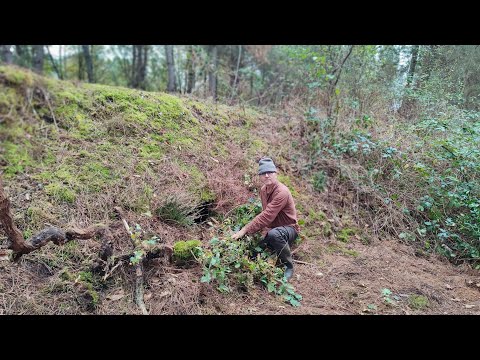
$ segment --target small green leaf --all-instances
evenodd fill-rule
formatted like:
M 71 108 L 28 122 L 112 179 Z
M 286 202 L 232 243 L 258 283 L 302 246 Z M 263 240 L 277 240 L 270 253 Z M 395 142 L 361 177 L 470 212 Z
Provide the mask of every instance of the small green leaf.
M 218 287 L 218 289 L 219 291 L 225 293 L 225 292 L 229 292 L 229 288 L 226 285 L 222 284 Z
M 388 296 L 392 293 L 390 289 L 386 288 L 382 289 L 382 295 L 384 296 Z
M 291 305 L 295 307 L 299 307 L 300 306 L 300 302 L 292 298 L 289 301 Z
M 203 282 L 210 283 L 211 279 L 210 273 L 207 273 L 201 277 L 201 282 Z

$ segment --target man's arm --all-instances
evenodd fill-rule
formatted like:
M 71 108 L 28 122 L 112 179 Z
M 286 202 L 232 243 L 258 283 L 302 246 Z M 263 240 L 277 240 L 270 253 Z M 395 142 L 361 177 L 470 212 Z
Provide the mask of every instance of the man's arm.
M 262 212 L 258 215 L 249 223 L 243 227 L 240 231 L 233 235 L 232 234 L 232 239 L 235 240 L 242 237 L 246 234 L 254 233 L 261 229 L 270 225 L 276 217 L 286 204 L 288 200 L 288 194 L 280 194 L 272 200 Z

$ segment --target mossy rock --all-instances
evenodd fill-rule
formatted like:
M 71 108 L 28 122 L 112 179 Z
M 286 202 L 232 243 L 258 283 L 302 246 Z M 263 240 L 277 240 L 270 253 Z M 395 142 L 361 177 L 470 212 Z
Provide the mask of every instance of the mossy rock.
M 201 242 L 198 240 L 191 240 L 187 241 L 179 241 L 174 244 L 173 251 L 173 260 L 178 263 L 185 263 L 189 261 L 194 259 L 194 254 L 196 257 L 199 252 L 198 247 L 201 247 Z
M 427 297 L 423 295 L 410 295 L 409 299 L 408 300 L 409 306 L 413 309 L 418 310 L 422 310 L 429 307 L 430 303 Z

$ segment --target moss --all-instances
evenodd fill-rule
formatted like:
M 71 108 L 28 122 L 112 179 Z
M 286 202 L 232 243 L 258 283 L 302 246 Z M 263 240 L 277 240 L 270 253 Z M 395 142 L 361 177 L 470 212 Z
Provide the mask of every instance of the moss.
M 205 176 L 196 166 L 192 164 L 181 163 L 177 163 L 180 169 L 185 172 L 189 175 L 189 183 L 188 190 L 193 194 L 197 195 L 198 199 L 206 202 L 215 200 L 216 196 L 212 190 L 208 188 L 207 180 Z
M 68 129 L 72 128 L 77 129 L 84 133 L 88 128 L 92 124 L 88 121 L 86 116 L 76 103 L 69 103 L 63 104 L 63 103 L 56 106 L 54 111 L 58 125 L 63 128 Z M 81 138 L 80 134 L 77 135 Z M 88 122 L 90 125 L 87 125 Z
M 203 202 L 211 202 L 215 201 L 216 197 L 215 193 L 209 189 L 201 189 L 200 192 L 200 200 Z
M 160 146 L 156 144 L 150 143 L 149 144 L 143 145 L 140 149 L 140 156 L 149 159 L 161 159 L 163 155 L 163 152 Z
M 97 151 L 105 153 L 109 153 L 117 148 L 116 147 L 116 146 L 110 142 L 106 141 L 103 142 L 97 145 L 96 150 Z
M 370 245 L 371 243 L 371 239 L 366 236 L 367 235 L 362 234 L 361 236 L 360 234 L 360 238 L 363 245 Z
M 99 296 L 97 292 L 97 291 L 94 290 L 92 285 L 87 283 L 86 288 L 87 288 L 87 292 L 91 299 L 92 304 L 94 307 L 98 305 L 99 301 Z
M 59 275 L 62 280 L 69 281 L 74 281 L 76 277 L 75 276 L 75 275 L 71 273 L 68 269 L 64 268 L 60 273 L 60 275 Z
M 428 298 L 422 295 L 410 295 L 408 299 L 409 306 L 413 309 L 420 310 L 421 310 L 426 308 L 430 306 Z
M 56 255 L 62 263 L 64 263 L 69 260 L 77 261 L 81 261 L 83 259 L 83 255 L 80 250 L 77 242 L 71 241 L 62 246 L 58 247 L 57 246 L 54 250 Z
M 330 253 L 341 253 L 341 254 L 355 257 L 359 256 L 359 253 L 356 251 L 352 249 L 348 249 L 343 246 L 343 243 L 342 245 L 336 244 L 331 244 L 327 246 L 327 251 Z
M 333 233 L 332 229 L 332 225 L 328 222 L 324 222 L 324 224 L 322 230 L 324 236 L 326 237 L 330 237 Z
M 32 72 L 28 70 L 24 69 L 20 69 L 14 66 L 0 66 L 0 79 L 3 78 L 8 82 L 15 85 L 23 85 L 29 87 L 33 86 L 34 80 L 34 76 Z
M 0 110 L 2 110 L 7 114 L 13 106 L 14 109 L 19 104 L 19 100 L 16 89 L 11 88 L 3 86 L 0 82 Z
M 30 239 L 32 237 L 33 233 L 34 232 L 30 229 L 28 229 L 23 231 L 23 238 L 26 240 Z
M 57 85 L 50 89 L 55 92 L 56 100 L 60 103 L 69 103 L 74 104 L 81 108 L 89 108 L 91 105 L 89 98 L 85 92 L 85 90 L 80 87 L 76 87 L 65 82 L 60 88 L 60 92 L 58 85 Z
M 42 292 L 46 294 L 53 294 L 64 293 L 68 292 L 71 288 L 71 284 L 67 282 L 61 280 L 52 281 L 49 285 L 42 289 Z
M 92 272 L 88 271 L 81 271 L 76 275 L 72 274 L 66 270 L 60 275 L 64 280 L 73 282 L 81 284 L 82 288 L 82 293 L 79 299 L 81 305 L 85 307 L 89 310 L 93 310 L 99 303 L 100 298 L 96 288 L 99 288 L 101 286 L 100 281 Z
M 78 180 L 83 184 L 88 191 L 97 192 L 111 185 L 116 181 L 117 177 L 112 174 L 112 170 L 108 167 L 98 162 L 94 161 L 89 161 L 80 168 L 80 172 L 77 176 Z
M 89 271 L 80 271 L 79 274 L 80 280 L 83 281 L 91 283 L 93 283 L 93 274 Z
M 287 186 L 291 193 L 294 198 L 299 197 L 299 195 L 297 191 L 295 189 L 289 177 L 285 175 L 279 174 L 277 177 L 277 178 L 280 182 L 286 186 Z
M 69 203 L 73 203 L 75 201 L 76 197 L 76 193 L 71 189 L 67 187 L 63 184 L 58 182 L 48 184 L 45 188 L 45 192 L 49 195 L 53 197 L 55 199 L 59 201 L 64 201 Z
M 140 186 L 136 187 L 129 192 L 121 194 L 120 200 L 123 206 L 139 214 L 144 213 L 150 211 L 150 202 L 153 196 L 153 190 L 148 183 L 141 183 Z
M 309 211 L 308 218 L 311 222 L 322 221 L 326 219 L 326 216 L 324 212 L 320 210 L 316 212 L 315 210 L 311 209 Z
M 49 186 L 47 193 L 51 195 L 61 190 L 56 189 L 59 187 L 65 187 L 69 189 L 73 192 L 78 186 L 78 175 L 74 166 L 67 164 L 62 164 L 56 168 L 47 165 L 43 171 L 32 176 L 35 179 L 43 181 L 50 182 L 50 184 L 46 188 Z
M 44 165 L 49 166 L 55 163 L 57 159 L 55 153 L 50 149 L 45 149 L 40 160 L 43 166 Z
M 210 155 L 214 158 L 222 157 L 225 158 L 229 155 L 229 152 L 225 145 L 220 142 L 218 142 L 213 145 L 215 146 L 210 149 Z
M 57 170 L 52 173 L 52 178 L 60 180 L 64 183 L 72 184 L 72 185 L 76 183 L 76 178 L 74 174 L 74 171 L 73 166 L 69 165 L 61 165 Z M 43 175 L 44 177 L 47 175 Z M 45 178 L 46 180 L 49 178 Z
M 314 189 L 319 192 L 323 192 L 325 188 L 327 179 L 327 176 L 325 172 L 321 170 L 315 173 L 311 180 Z
M 179 241 L 174 244 L 173 251 L 173 255 L 176 260 L 184 261 L 192 259 L 194 255 L 196 256 L 198 252 L 196 248 L 201 246 L 201 242 L 198 240 L 190 240 L 188 241 Z
M 135 123 L 147 127 L 151 130 L 152 127 L 157 130 L 164 130 L 166 129 L 178 131 L 182 129 L 181 124 L 186 122 L 192 125 L 198 125 L 198 122 L 193 117 L 190 112 L 184 105 L 181 99 L 172 95 L 155 93 L 140 92 L 135 90 L 118 87 L 109 86 L 94 84 L 96 85 L 89 84 L 87 87 L 93 90 L 95 107 L 101 112 L 106 113 L 109 118 L 111 114 L 117 113 L 122 113 L 123 120 L 127 123 Z M 188 126 L 190 131 L 192 126 Z
M 81 150 L 78 154 L 79 157 L 84 158 L 88 158 L 92 156 L 93 155 L 88 152 L 89 151 L 83 150 Z
M 25 172 L 27 168 L 33 165 L 33 161 L 30 154 L 31 145 L 30 142 L 26 141 L 21 145 L 15 144 L 8 141 L 3 144 L 4 154 L 0 155 L 0 158 L 3 158 L 7 164 L 4 168 L 4 173 L 6 177 L 11 177 L 15 174 Z
M 55 223 L 56 218 L 51 211 L 53 207 L 51 203 L 43 201 L 37 200 L 25 211 L 29 219 L 28 223 L 30 227 L 34 229 L 38 229 L 42 228 L 45 222 L 51 223 Z
M 26 143 L 27 145 L 31 144 L 25 140 L 26 134 L 26 129 L 18 123 L 8 124 L 8 123 L 4 125 L 0 123 L 0 133 L 3 137 L 3 141 L 17 144 L 21 142 Z
M 102 136 L 104 132 L 99 130 L 93 121 L 85 117 L 78 113 L 77 118 L 77 124 L 76 122 L 77 132 L 71 134 L 74 138 L 91 140 L 96 139 Z
M 357 251 L 352 249 L 340 248 L 340 250 L 343 254 L 355 257 L 359 256 L 359 253 Z
M 354 235 L 356 232 L 356 230 L 351 228 L 343 228 L 335 235 L 337 235 L 337 239 L 345 243 L 348 243 L 350 239 L 350 236 Z

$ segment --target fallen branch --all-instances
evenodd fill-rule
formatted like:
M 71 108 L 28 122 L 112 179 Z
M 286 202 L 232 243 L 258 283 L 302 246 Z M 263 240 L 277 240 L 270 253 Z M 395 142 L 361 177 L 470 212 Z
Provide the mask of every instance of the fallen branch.
M 293 262 L 301 264 L 308 265 L 316 266 L 315 264 L 302 261 L 296 260 L 294 258 Z
M 136 265 L 135 271 L 136 275 L 136 280 L 135 299 L 137 304 L 142 312 L 143 315 L 149 315 L 145 305 L 144 300 L 144 290 L 143 267 L 143 262 L 139 261 Z M 118 213 L 125 228 L 135 248 L 139 246 L 138 240 L 133 237 L 130 228 L 128 224 L 124 218 L 122 210 L 118 207 L 114 207 L 115 211 Z
M 103 268 L 105 281 L 123 261 L 129 261 L 131 257 L 135 257 L 135 251 L 139 249 L 145 250 L 146 255 L 136 266 L 136 287 L 135 296 L 136 302 L 143 314 L 148 314 L 143 300 L 144 290 L 143 267 L 143 259 L 149 259 L 156 258 L 166 253 L 169 257 L 170 262 L 173 252 L 173 247 L 163 244 L 159 244 L 148 248 L 144 248 L 140 240 L 133 237 L 129 226 L 124 217 L 120 208 L 116 207 L 115 210 L 119 215 L 122 222 L 134 246 L 132 251 L 113 256 L 113 236 L 110 228 L 102 224 L 96 225 L 83 229 L 72 228 L 65 231 L 55 227 L 50 227 L 43 230 L 28 240 L 24 239 L 22 234 L 19 229 L 15 226 L 10 209 L 10 202 L 5 193 L 2 182 L 0 177 L 0 223 L 6 234 L 8 241 L 6 249 L 0 249 L 0 260 L 18 260 L 23 254 L 27 254 L 44 246 L 50 241 L 58 245 L 62 245 L 75 239 L 82 240 L 90 239 L 96 236 L 101 239 L 101 245 L 98 259 L 95 260 L 92 266 L 93 270 L 98 270 Z
M 90 227 L 86 229 L 79 229 L 73 228 L 65 231 L 55 227 L 48 227 L 32 237 L 28 240 L 25 240 L 21 232 L 14 223 L 10 208 L 10 202 L 4 191 L 3 185 L 0 178 L 0 222 L 8 239 L 7 248 L 11 251 L 3 250 L 0 255 L 2 259 L 9 259 L 18 260 L 22 255 L 27 254 L 44 246 L 50 241 L 57 245 L 62 245 L 68 242 L 76 239 L 85 240 L 98 236 L 102 242 L 99 258 L 105 262 L 113 253 L 112 244 L 113 237 L 108 227 L 101 224 Z
M 54 121 L 54 123 L 57 129 L 57 131 L 59 130 L 58 126 L 53 110 L 49 101 L 48 95 L 44 89 L 42 88 L 39 89 L 42 91 L 42 92 L 47 103 L 49 109 L 51 113 L 52 117 Z

